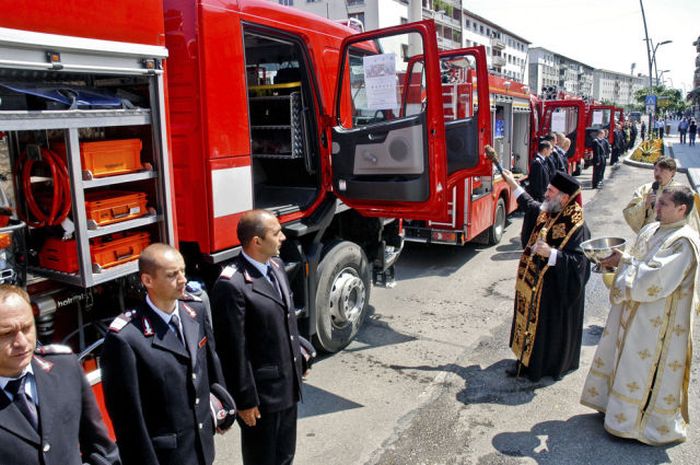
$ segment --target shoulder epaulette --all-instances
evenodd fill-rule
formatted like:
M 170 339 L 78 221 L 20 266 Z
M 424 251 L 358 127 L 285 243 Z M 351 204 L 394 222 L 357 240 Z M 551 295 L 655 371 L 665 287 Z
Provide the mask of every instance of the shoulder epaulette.
M 45 345 L 36 347 L 35 352 L 36 354 L 43 355 L 66 354 L 72 354 L 73 350 L 69 346 L 61 344 L 51 344 L 49 345 Z
M 184 303 L 183 303 L 182 307 L 187 314 L 193 319 L 196 319 L 197 315 L 196 311 L 191 307 Z
M 228 280 L 232 278 L 235 274 L 237 272 L 237 268 L 236 267 L 232 265 L 227 265 L 222 271 L 220 275 L 220 277 Z
M 178 300 L 185 302 L 202 302 L 201 298 L 197 296 L 187 292 L 184 292 L 182 296 Z
M 112 322 L 109 327 L 109 330 L 116 333 L 120 332 L 132 319 L 134 315 L 134 311 L 128 311 L 117 316 Z

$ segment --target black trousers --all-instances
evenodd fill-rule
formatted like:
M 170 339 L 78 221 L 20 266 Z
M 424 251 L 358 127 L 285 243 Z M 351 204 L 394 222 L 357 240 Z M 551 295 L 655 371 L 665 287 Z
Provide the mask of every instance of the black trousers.
M 605 159 L 599 160 L 597 162 L 593 167 L 592 182 L 592 188 L 595 188 L 603 181 L 605 168 Z
M 610 163 L 611 166 L 618 162 L 621 151 L 615 148 L 613 148 L 612 151 Z
M 240 420 L 242 451 L 244 465 L 292 465 L 295 453 L 297 422 L 297 405 L 281 411 L 270 413 L 261 413 L 261 417 L 254 427 L 248 427 Z

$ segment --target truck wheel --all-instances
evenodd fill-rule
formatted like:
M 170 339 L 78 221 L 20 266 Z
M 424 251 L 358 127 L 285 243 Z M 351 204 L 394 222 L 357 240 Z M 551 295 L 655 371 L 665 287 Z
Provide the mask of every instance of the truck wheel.
M 350 343 L 357 333 L 363 322 L 368 305 L 371 285 L 371 271 L 368 261 L 364 252 L 358 245 L 351 242 L 343 241 L 332 245 L 322 259 L 318 268 L 318 284 L 315 302 L 316 306 L 316 341 L 325 352 L 336 352 Z
M 499 198 L 497 205 L 496 210 L 495 216 L 493 224 L 489 230 L 489 244 L 492 245 L 498 244 L 501 240 L 504 232 L 506 220 L 506 209 L 505 202 L 503 198 Z

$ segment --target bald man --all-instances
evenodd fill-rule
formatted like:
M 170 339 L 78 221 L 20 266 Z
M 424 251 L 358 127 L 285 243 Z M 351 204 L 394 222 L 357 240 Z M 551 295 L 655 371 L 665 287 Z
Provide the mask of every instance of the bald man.
M 224 384 L 221 368 L 216 354 L 211 326 L 201 301 L 185 293 L 185 265 L 182 255 L 174 248 L 165 244 L 152 244 L 143 251 L 139 259 L 140 280 L 148 292 L 144 302 L 135 309 L 119 316 L 112 322 L 105 340 L 101 362 L 106 403 L 113 425 L 124 465 L 164 465 L 168 464 L 211 465 L 214 460 L 214 426 L 210 411 L 210 392 L 215 383 Z

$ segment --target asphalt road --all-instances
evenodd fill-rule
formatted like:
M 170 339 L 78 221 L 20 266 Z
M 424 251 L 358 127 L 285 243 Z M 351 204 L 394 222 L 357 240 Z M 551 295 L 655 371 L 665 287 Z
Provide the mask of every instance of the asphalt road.
M 671 447 L 655 448 L 609 436 L 602 428 L 602 416 L 578 403 L 579 395 L 608 312 L 607 291 L 597 274 L 588 282 L 581 368 L 557 383 L 547 379 L 535 384 L 506 377 L 504 370 L 513 358 L 508 346 L 521 220 L 515 217 L 507 228 L 502 243 L 494 247 L 470 245 L 462 248 L 408 244 L 397 266 L 397 286 L 391 289 L 373 289 L 371 315 L 356 341 L 342 352 L 321 360 L 313 369 L 301 403 L 296 464 L 307 465 L 514 465 L 518 464 L 584 465 L 697 464 L 700 453 L 697 427 L 691 423 L 689 442 Z M 601 191 L 584 190 L 586 219 L 594 237 L 609 235 L 633 237 L 620 212 L 635 187 L 652 179 L 651 171 L 624 165 L 610 175 Z M 217 438 L 217 465 L 240 463 L 238 430 Z M 691 381 L 691 419 L 698 419 L 698 382 Z M 590 169 L 581 178 L 586 188 L 590 182 Z

